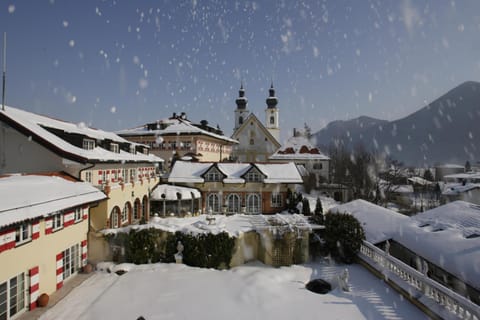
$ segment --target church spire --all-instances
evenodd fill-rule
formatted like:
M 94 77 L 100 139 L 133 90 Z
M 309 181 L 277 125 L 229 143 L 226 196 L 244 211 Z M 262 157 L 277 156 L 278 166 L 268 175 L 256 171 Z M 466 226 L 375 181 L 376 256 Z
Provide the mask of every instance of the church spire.
M 247 103 L 248 103 L 248 99 L 245 96 L 245 91 L 243 86 L 243 82 L 242 80 L 241 85 L 239 92 L 239 97 L 235 100 L 237 107 L 237 109 L 246 109 Z
M 276 108 L 277 103 L 278 105 L 278 100 L 276 96 L 275 95 L 275 90 L 273 85 L 273 81 L 272 80 L 271 86 L 269 90 L 269 96 L 266 100 L 267 106 L 269 109 Z

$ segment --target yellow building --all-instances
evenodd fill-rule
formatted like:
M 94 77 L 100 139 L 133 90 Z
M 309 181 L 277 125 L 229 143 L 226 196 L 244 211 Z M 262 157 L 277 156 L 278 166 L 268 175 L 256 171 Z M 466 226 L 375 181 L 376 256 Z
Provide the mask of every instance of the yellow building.
M 147 145 L 151 148 L 151 152 L 167 161 L 167 167 L 170 167 L 173 159 L 180 158 L 203 162 L 218 162 L 230 158 L 232 153 L 232 147 L 239 142 L 224 135 L 220 129 L 209 126 L 207 120 L 202 120 L 199 125 L 188 120 L 185 113 L 178 114 L 174 113 L 172 117 L 164 119 L 138 127 L 117 132 L 121 136 L 130 141 Z
M 88 248 L 87 241 L 88 225 L 90 208 L 106 197 L 104 193 L 86 183 L 77 181 L 65 175 L 50 176 L 44 175 L 11 175 L 0 178 L 0 263 L 0 319 L 10 319 L 37 306 L 37 298 L 41 293 L 51 294 L 61 287 L 86 265 Z
M 149 152 L 148 146 L 131 142 L 113 133 L 86 127 L 83 123 L 75 124 L 39 115 L 7 106 L 4 110 L 0 110 L 0 174 L 11 173 L 35 173 L 57 171 L 63 171 L 78 179 L 89 183 L 108 194 L 108 200 L 93 208 L 91 212 L 89 242 L 90 250 L 88 259 L 94 262 L 108 258 L 108 252 L 104 250 L 103 241 L 95 241 L 104 236 L 99 231 L 106 228 L 115 228 L 149 219 L 149 193 L 159 181 L 159 174 L 163 160 Z

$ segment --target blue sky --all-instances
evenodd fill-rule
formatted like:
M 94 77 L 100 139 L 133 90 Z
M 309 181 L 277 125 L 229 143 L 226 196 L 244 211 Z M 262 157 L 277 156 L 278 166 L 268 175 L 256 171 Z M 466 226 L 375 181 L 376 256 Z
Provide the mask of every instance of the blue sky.
M 35 112 L 112 131 L 135 126 L 183 111 L 195 122 L 206 119 L 213 125 L 219 124 L 228 136 L 232 133 L 234 104 L 242 80 L 245 87 L 250 109 L 263 119 L 266 98 L 272 79 L 279 99 L 282 139 L 287 138 L 293 127 L 303 127 L 305 122 L 316 131 L 332 120 L 349 119 L 362 115 L 391 120 L 406 116 L 465 80 L 480 80 L 480 1 L 278 1 L 139 1 L 7 0 L 0 3 L 0 32 L 7 32 L 7 104 Z

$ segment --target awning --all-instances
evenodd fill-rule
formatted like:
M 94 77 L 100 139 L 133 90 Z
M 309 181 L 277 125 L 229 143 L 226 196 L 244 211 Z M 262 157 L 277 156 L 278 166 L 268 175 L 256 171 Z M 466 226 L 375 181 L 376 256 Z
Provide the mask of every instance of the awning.
M 201 198 L 201 193 L 197 189 L 172 185 L 164 184 L 159 185 L 152 191 L 150 199 L 155 201 L 170 200 L 168 201 L 175 200 L 185 200 L 196 199 Z

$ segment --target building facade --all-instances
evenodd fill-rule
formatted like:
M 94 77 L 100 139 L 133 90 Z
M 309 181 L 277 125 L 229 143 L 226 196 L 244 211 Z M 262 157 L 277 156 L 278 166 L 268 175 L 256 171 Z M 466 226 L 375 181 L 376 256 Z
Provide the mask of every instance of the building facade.
M 59 289 L 86 265 L 88 248 L 87 243 L 88 224 L 91 208 L 106 198 L 105 194 L 87 183 L 79 182 L 65 175 L 50 176 L 44 175 L 14 175 L 0 177 L 0 193 L 2 197 L 0 204 L 0 271 L 0 320 L 13 318 L 26 311 L 37 307 L 37 299 L 41 293 L 51 294 Z
M 284 211 L 287 206 L 287 189 L 293 189 L 296 184 L 302 184 L 302 180 L 294 163 L 279 164 L 239 163 L 196 163 L 177 161 L 170 174 L 168 182 L 198 189 L 202 195 L 202 201 L 201 212 L 208 214 L 235 214 L 239 213 L 252 214 L 272 214 Z
M 221 161 L 231 158 L 233 146 L 237 144 L 236 140 L 226 137 L 220 129 L 209 126 L 207 120 L 202 120 L 200 124 L 196 124 L 187 119 L 186 113 L 182 113 L 178 115 L 175 112 L 172 117 L 143 125 L 135 128 L 119 131 L 118 134 L 128 140 L 137 143 L 148 145 L 152 153 L 166 160 L 166 169 L 170 168 L 175 159 L 189 159 L 202 162 Z
M 38 173 L 56 171 L 63 171 L 74 177 L 90 184 L 108 195 L 108 200 L 92 208 L 89 233 L 89 259 L 96 261 L 104 259 L 106 255 L 103 241 L 95 241 L 104 236 L 99 231 L 108 228 L 115 228 L 139 222 L 142 218 L 149 220 L 149 193 L 159 181 L 159 173 L 163 159 L 149 153 L 148 146 L 134 143 L 126 140 L 113 133 L 95 129 L 42 116 L 11 107 L 7 107 L 0 112 L 0 174 L 9 173 Z

